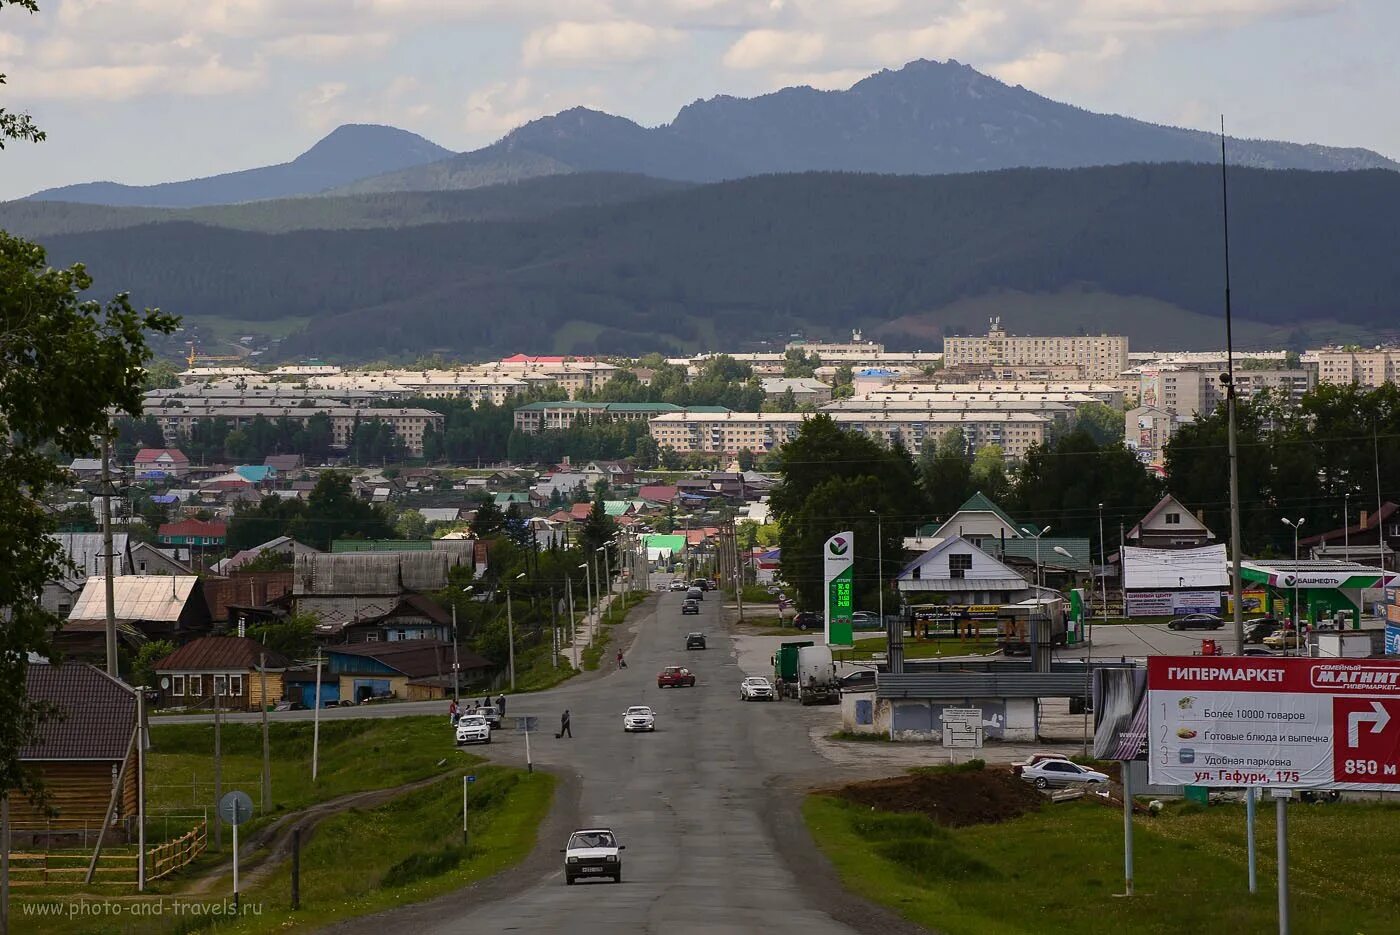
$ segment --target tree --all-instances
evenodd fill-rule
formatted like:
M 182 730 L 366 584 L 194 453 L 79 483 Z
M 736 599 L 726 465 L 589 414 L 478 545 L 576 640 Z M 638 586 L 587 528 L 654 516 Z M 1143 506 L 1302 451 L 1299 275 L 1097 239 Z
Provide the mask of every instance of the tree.
M 249 637 L 261 643 L 270 651 L 279 653 L 293 660 L 305 659 L 314 655 L 316 650 L 315 632 L 320 619 L 312 613 L 295 613 L 284 619 L 267 621 L 249 625 L 247 632 Z
M 974 491 L 971 466 L 967 458 L 967 441 L 961 429 L 952 429 L 939 439 L 925 437 L 919 463 L 922 487 L 928 498 L 934 516 L 943 519 L 951 515 Z
M 26 672 L 31 654 L 51 656 L 50 634 L 59 622 L 41 606 L 45 583 L 65 576 L 65 562 L 58 542 L 48 536 L 56 526 L 40 499 L 47 490 L 67 484 L 67 474 L 46 451 L 90 451 L 94 436 L 109 432 L 108 410 L 139 416 L 148 352 L 146 333 L 173 333 L 178 320 L 154 310 L 137 312 L 123 293 L 104 303 L 87 297 L 96 284 L 81 264 L 64 269 L 50 268 L 43 248 L 0 231 L 0 530 L 0 607 L 6 608 L 6 623 L 0 627 L 0 781 L 0 788 L 35 799 L 43 796 L 39 781 L 18 761 L 21 748 L 34 742 L 49 709 L 26 695 Z M 5 140 L 42 141 L 43 135 L 26 114 L 0 110 L 0 147 Z M 19 8 L 37 12 L 35 0 L 17 0 Z
M 305 515 L 297 518 L 290 525 L 289 534 L 300 541 L 328 551 L 335 539 L 354 537 L 369 539 L 393 538 L 394 532 L 388 519 L 382 510 L 358 497 L 352 492 L 348 475 L 338 471 L 329 471 L 322 474 L 307 499 Z
M 1009 513 L 1037 526 L 1051 525 L 1057 535 L 1086 537 L 1097 540 L 1098 504 L 1103 503 L 1110 514 L 1136 519 L 1146 514 L 1161 498 L 1162 490 L 1160 481 L 1147 471 L 1134 454 L 1122 445 L 1099 445 L 1086 430 L 1079 428 L 1064 435 L 1051 447 L 1033 446 L 1019 466 Z
M 589 513 L 579 531 L 578 541 L 587 559 L 591 559 L 594 552 L 612 540 L 617 531 L 616 522 L 606 513 L 602 489 L 599 489 L 594 499 Z
M 153 640 L 142 645 L 132 663 L 130 675 L 132 685 L 152 687 L 156 685 L 155 664 L 175 651 L 176 647 L 173 642 L 166 640 Z
M 395 532 L 400 538 L 411 540 L 428 538 L 428 524 L 422 513 L 416 509 L 407 509 L 400 512 L 395 522 Z
M 789 385 L 778 398 L 774 404 L 775 411 L 785 413 L 789 413 L 796 412 L 798 407 L 793 388 Z
M 737 460 L 740 471 L 748 472 L 754 469 L 755 458 L 753 453 L 749 448 L 744 448 L 739 451 L 737 455 Z
M 643 469 L 652 469 L 658 466 L 659 458 L 659 445 L 649 434 L 640 436 L 636 442 L 632 454 L 637 467 Z
M 505 525 L 505 515 L 493 499 L 488 499 L 480 504 L 470 525 L 470 529 L 474 537 L 481 539 L 491 538 L 501 532 Z
M 815 354 L 809 356 L 798 347 L 785 351 L 783 377 L 812 377 L 815 373 L 815 369 L 822 365 L 819 356 Z
M 1125 422 L 1123 413 L 1101 402 L 1094 401 L 1082 404 L 1076 410 L 1075 425 L 1085 430 L 1099 444 L 1118 444 L 1124 440 Z
M 1003 503 L 1010 492 L 1010 485 L 1006 474 L 1004 452 L 1000 445 L 988 444 L 978 449 L 971 468 L 971 477 L 972 485 L 995 503 Z

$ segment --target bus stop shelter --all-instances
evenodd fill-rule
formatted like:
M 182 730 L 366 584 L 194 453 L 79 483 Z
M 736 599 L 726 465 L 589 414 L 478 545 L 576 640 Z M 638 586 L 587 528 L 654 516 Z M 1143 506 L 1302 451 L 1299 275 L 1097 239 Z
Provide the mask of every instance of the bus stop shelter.
M 1330 619 L 1339 611 L 1351 619 L 1351 629 L 1359 629 L 1363 590 L 1385 587 L 1394 575 L 1381 569 L 1350 562 L 1327 560 L 1248 560 L 1242 562 L 1241 577 L 1246 586 L 1260 586 L 1266 591 L 1268 611 L 1273 614 L 1280 603 L 1287 609 L 1287 616 L 1295 620 L 1300 619 L 1299 610 L 1308 623 L 1316 625 L 1319 618 Z

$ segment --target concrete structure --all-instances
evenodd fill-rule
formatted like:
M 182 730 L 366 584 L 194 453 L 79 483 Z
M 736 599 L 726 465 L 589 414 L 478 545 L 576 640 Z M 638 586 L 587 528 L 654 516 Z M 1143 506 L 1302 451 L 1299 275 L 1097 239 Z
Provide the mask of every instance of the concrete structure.
M 832 397 L 832 386 L 814 378 L 762 377 L 760 382 L 766 397 L 771 400 L 782 399 L 790 389 L 796 405 L 819 405 L 829 402 Z
M 1160 466 L 1164 462 L 1165 447 L 1182 423 L 1182 419 L 1166 409 L 1153 406 L 1140 406 L 1127 411 L 1124 418 L 1125 428 L 1125 444 L 1145 464 Z
M 1004 365 L 1018 366 L 1077 367 L 1082 379 L 1107 379 L 1115 377 L 1128 367 L 1128 340 L 1126 336 L 1101 335 L 1097 336 L 1010 336 L 1002 326 L 999 318 L 993 318 L 987 336 L 949 336 L 944 339 L 945 366 L 949 368 Z
M 1400 347 L 1388 346 L 1379 346 L 1368 349 L 1330 346 L 1309 351 L 1309 356 L 1317 359 L 1319 382 L 1338 385 L 1352 384 L 1373 388 L 1396 382 L 1400 371 Z
M 714 406 L 685 407 L 663 402 L 622 403 L 573 401 L 565 400 L 528 403 L 514 409 L 514 428 L 526 434 L 536 434 L 542 431 L 566 430 L 577 424 L 598 424 L 622 422 L 646 422 L 658 415 L 680 412 L 721 413 L 730 411 L 724 407 Z
M 986 412 L 933 413 L 870 413 L 837 411 L 828 414 L 845 430 L 860 432 L 888 444 L 900 444 L 915 452 L 928 438 L 936 439 L 959 428 L 974 448 L 989 444 L 999 444 L 1008 458 L 1022 458 L 1031 446 L 1044 442 L 1047 419 L 1023 413 Z M 649 432 L 659 445 L 680 452 L 696 451 L 731 454 L 747 449 L 753 451 L 772 450 L 796 436 L 808 413 L 730 413 L 721 415 L 671 414 L 651 419 Z
M 1141 405 L 1158 407 L 1187 419 L 1212 412 L 1225 401 L 1225 387 L 1220 378 L 1226 371 L 1222 368 L 1178 365 L 1140 367 L 1139 378 L 1139 400 Z M 1299 404 L 1306 393 L 1317 384 L 1317 372 L 1310 368 L 1253 370 L 1235 368 L 1235 381 L 1241 396 L 1253 396 L 1268 391 L 1293 405 Z
M 851 733 L 883 736 L 896 741 L 941 742 L 943 735 L 943 714 L 947 709 L 980 710 L 983 738 L 1011 742 L 1033 742 L 1038 739 L 1037 698 L 1032 694 L 1021 696 L 975 696 L 965 692 L 984 691 L 1016 691 L 1012 676 L 939 677 L 935 675 L 894 676 L 880 672 L 875 692 L 843 692 L 841 699 L 842 730 Z M 1024 680 L 1030 674 L 1016 673 Z M 1006 686 L 995 685 L 998 680 L 1005 682 Z M 986 685 L 971 684 L 974 679 Z

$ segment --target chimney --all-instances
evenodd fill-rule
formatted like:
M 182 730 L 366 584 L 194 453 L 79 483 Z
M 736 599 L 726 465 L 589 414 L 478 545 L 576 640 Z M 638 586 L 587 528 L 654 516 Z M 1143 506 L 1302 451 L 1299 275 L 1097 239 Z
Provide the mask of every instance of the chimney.
M 1359 529 L 1366 529 L 1368 518 L 1368 512 L 1365 510 L 1361 510 L 1359 514 Z
M 1204 526 L 1204 512 L 1203 508 L 1199 508 L 1196 512 L 1196 517 Z

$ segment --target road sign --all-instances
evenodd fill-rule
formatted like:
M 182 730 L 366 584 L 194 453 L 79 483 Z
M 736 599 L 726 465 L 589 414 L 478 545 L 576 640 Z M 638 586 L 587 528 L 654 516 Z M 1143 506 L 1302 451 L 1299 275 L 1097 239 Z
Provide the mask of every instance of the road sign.
M 249 820 L 253 814 L 253 804 L 251 799 L 245 792 L 234 790 L 223 795 L 217 804 L 217 811 L 220 818 L 224 823 L 236 826 Z
M 475 776 L 470 774 L 465 777 L 467 783 L 473 783 L 477 780 Z
M 853 532 L 847 531 L 831 536 L 823 545 L 823 563 L 825 586 L 825 608 L 826 642 L 830 645 L 849 646 L 853 644 L 853 563 L 854 557 Z
M 1400 661 L 1373 659 L 1342 660 L 1287 657 L 1220 659 L 1153 657 L 1148 660 L 1149 741 L 1150 778 L 1153 783 L 1229 787 L 1275 787 L 1320 789 L 1400 791 Z

